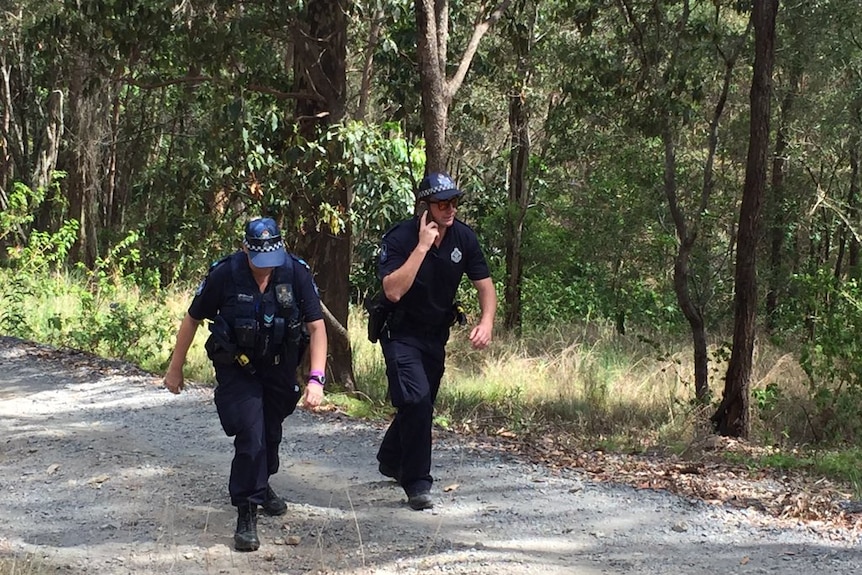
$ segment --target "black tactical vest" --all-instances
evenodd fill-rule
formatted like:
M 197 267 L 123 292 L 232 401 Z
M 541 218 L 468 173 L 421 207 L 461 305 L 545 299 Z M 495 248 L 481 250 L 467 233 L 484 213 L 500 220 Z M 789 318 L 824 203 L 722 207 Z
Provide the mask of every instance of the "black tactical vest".
M 255 365 L 270 365 L 291 362 L 296 366 L 301 351 L 302 339 L 302 324 L 300 318 L 299 304 L 296 300 L 293 284 L 293 259 L 289 254 L 283 265 L 273 270 L 273 275 L 265 292 L 261 294 L 248 266 L 247 256 L 243 251 L 228 256 L 226 264 L 231 266 L 232 286 L 225 290 L 225 298 L 215 322 L 228 325 L 230 332 L 230 342 L 236 345 L 236 353 L 245 353 Z

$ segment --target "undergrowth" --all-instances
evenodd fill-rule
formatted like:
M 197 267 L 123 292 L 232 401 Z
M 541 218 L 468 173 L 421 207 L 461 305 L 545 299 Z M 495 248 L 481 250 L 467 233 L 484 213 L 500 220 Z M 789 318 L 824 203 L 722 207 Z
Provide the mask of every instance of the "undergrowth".
M 518 337 L 499 332 L 490 349 L 479 351 L 470 348 L 467 328 L 454 328 L 447 351 L 447 366 L 436 407 L 436 425 L 461 432 L 552 437 L 556 430 L 581 440 L 584 447 L 634 452 L 690 444 L 709 430 L 705 422 L 717 400 L 705 408 L 693 400 L 692 364 L 689 341 L 668 336 L 657 350 L 655 340 L 615 334 L 611 326 L 593 325 L 560 327 Z M 139 276 L 122 274 L 107 264 L 91 273 L 79 268 L 63 272 L 52 271 L 49 266 L 0 269 L 0 333 L 131 362 L 159 374 L 167 365 L 177 327 L 192 297 L 191 288 L 163 288 Z M 801 467 L 859 485 L 860 454 L 853 441 L 833 444 L 823 439 L 823 414 L 794 352 L 763 344 L 757 350 L 752 380 L 752 441 L 780 447 L 780 454 L 753 464 L 771 467 Z M 359 308 L 352 311 L 349 324 L 357 389 L 350 392 L 329 390 L 328 401 L 353 416 L 376 419 L 389 417 L 393 411 L 387 399 L 385 366 L 380 348 L 365 339 L 365 317 Z M 208 332 L 201 328 L 187 358 L 186 379 L 205 384 L 213 382 L 213 371 L 202 346 Z M 726 370 L 726 341 L 711 342 L 712 374 Z M 819 452 L 800 449 L 798 445 L 817 445 Z M 722 380 L 714 374 L 713 388 Z

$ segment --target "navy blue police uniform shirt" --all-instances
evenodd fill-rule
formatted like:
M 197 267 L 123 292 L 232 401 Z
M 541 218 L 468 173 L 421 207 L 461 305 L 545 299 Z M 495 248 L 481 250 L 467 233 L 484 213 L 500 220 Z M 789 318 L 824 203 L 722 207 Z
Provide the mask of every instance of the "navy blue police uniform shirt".
M 199 321 L 205 319 L 213 320 L 229 295 L 228 291 L 235 288 L 229 259 L 225 259 L 213 267 L 198 288 L 188 310 L 190 316 Z M 295 296 L 300 305 L 300 316 L 303 322 L 312 322 L 323 318 L 318 289 L 313 280 L 311 271 L 305 262 L 299 258 L 288 254 L 293 260 L 293 288 Z M 248 273 L 252 285 L 256 285 L 252 276 L 250 268 L 245 268 L 242 273 Z M 274 283 L 270 282 L 267 287 L 267 292 L 273 289 Z
M 447 230 L 439 247 L 432 245 L 421 265 L 412 286 L 399 302 L 399 308 L 404 311 L 407 325 L 422 328 L 437 328 L 448 327 L 452 319 L 452 308 L 461 279 L 465 274 L 472 282 L 490 277 L 489 269 L 475 233 L 468 225 L 456 219 L 451 227 Z M 378 261 L 378 277 L 381 279 L 401 267 L 418 244 L 418 221 L 416 217 L 398 223 L 383 236 Z

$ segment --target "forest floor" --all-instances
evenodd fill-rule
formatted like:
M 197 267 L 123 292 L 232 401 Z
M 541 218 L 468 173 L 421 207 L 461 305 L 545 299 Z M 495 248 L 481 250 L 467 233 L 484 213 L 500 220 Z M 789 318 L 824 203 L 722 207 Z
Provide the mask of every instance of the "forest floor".
M 568 449 L 560 437 L 529 443 L 514 437 L 476 437 L 435 430 L 434 510 L 410 511 L 401 488 L 378 474 L 374 457 L 384 424 L 354 420 L 336 411 L 298 412 L 286 420 L 281 469 L 271 483 L 289 502 L 286 516 L 260 518 L 261 550 L 238 554 L 231 545 L 236 516 L 225 489 L 233 445 L 221 431 L 209 387 L 191 386 L 177 397 L 164 390 L 158 377 L 121 363 L 0 337 L 0 557 L 20 562 L 17 573 L 160 574 L 359 574 L 444 573 L 489 575 L 556 574 L 643 574 L 782 573 L 857 574 L 862 568 L 862 508 L 831 483 L 804 476 L 735 468 L 718 455 L 725 450 L 750 450 L 743 443 L 707 438 L 684 457 L 617 455 Z

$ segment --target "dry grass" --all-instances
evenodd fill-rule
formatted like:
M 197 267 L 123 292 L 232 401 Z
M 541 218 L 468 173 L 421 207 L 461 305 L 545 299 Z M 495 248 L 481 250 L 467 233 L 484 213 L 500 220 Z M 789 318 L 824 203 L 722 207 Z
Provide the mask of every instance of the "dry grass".
M 49 565 L 39 558 L 32 555 L 23 555 L 18 557 L 10 556 L 0 556 L 0 575 L 46 575 L 50 573 L 56 573 L 57 569 Z
M 700 406 L 694 399 L 694 363 L 689 339 L 663 340 L 661 349 L 634 336 L 618 336 L 610 326 L 603 330 L 594 325 L 586 328 L 575 326 L 568 330 L 555 330 L 539 338 L 519 339 L 500 337 L 489 350 L 478 352 L 469 348 L 465 333 L 455 331 L 450 342 L 447 370 L 438 405 L 453 426 L 466 420 L 469 427 L 498 428 L 549 426 L 565 429 L 596 441 L 607 441 L 642 447 L 653 443 L 687 444 L 710 431 L 708 420 L 722 394 L 727 365 L 718 359 L 719 339 L 710 346 L 712 405 Z M 781 391 L 761 410 L 753 399 L 753 432 L 770 443 L 782 438 L 791 441 L 806 441 L 810 436 L 805 413 L 809 406 L 805 376 L 793 354 L 761 344 L 754 357 L 752 394 L 771 385 Z

